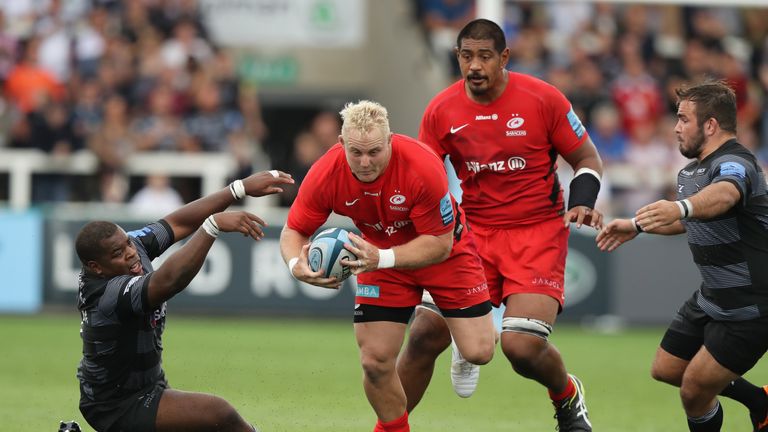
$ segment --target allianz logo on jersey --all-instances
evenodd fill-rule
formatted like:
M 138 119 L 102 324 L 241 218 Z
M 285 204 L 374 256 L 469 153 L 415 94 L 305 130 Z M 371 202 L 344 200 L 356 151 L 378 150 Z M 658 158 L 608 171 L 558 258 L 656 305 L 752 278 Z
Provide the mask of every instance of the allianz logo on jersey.
M 504 160 L 486 163 L 482 163 L 478 161 L 466 161 L 466 167 L 470 172 L 477 173 L 484 170 L 488 170 L 496 172 L 503 172 L 507 171 L 511 172 L 515 171 L 522 170 L 526 167 L 526 161 L 523 157 L 514 156 Z
M 512 137 L 527 136 L 527 130 L 521 130 L 518 128 L 522 127 L 525 122 L 523 118 L 515 115 L 508 121 L 507 121 L 506 125 L 509 130 L 506 131 L 506 137 Z
M 494 113 L 490 115 L 476 115 L 475 120 L 477 121 L 490 120 L 494 120 L 494 121 L 498 119 L 498 114 Z

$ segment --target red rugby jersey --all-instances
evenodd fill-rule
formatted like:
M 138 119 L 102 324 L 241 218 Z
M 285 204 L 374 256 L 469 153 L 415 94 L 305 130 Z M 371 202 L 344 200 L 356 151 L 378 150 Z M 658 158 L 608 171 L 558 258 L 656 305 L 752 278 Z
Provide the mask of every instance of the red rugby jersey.
M 419 140 L 430 146 L 442 157 L 448 154 L 462 182 L 463 196 L 461 205 L 466 211 L 468 220 L 473 224 L 496 227 L 505 227 L 511 224 L 528 224 L 557 217 L 563 214 L 562 190 L 556 175 L 557 154 L 566 154 L 578 148 L 587 138 L 587 133 L 565 96 L 552 85 L 531 76 L 509 72 L 509 80 L 503 95 L 488 105 L 477 104 L 466 95 L 463 80 L 458 81 L 438 94 L 427 107 L 420 127 Z
M 311 236 L 327 219 L 331 212 L 350 217 L 367 241 L 381 248 L 388 248 L 406 243 L 421 234 L 439 235 L 453 230 L 458 206 L 448 189 L 446 172 L 440 160 L 430 148 L 412 138 L 394 133 L 392 140 L 392 153 L 390 162 L 384 172 L 372 183 L 360 182 L 352 173 L 346 161 L 344 150 L 340 143 L 334 146 L 312 166 L 300 187 L 297 197 L 289 211 L 287 226 L 307 236 Z M 454 252 L 458 249 L 454 243 Z

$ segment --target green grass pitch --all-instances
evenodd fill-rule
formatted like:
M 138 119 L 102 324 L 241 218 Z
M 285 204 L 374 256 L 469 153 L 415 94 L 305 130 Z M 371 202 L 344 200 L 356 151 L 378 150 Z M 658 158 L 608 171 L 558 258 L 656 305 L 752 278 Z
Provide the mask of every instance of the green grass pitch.
M 172 306 L 164 339 L 164 364 L 171 386 L 185 390 L 208 392 L 224 397 L 264 432 L 312 432 L 371 431 L 376 419 L 365 398 L 361 384 L 361 373 L 351 322 L 197 317 L 173 315 Z M 584 381 L 592 422 L 597 432 L 662 432 L 687 430 L 676 388 L 652 381 L 648 371 L 663 328 L 634 329 L 615 334 L 600 334 L 561 324 L 551 338 L 566 358 L 567 367 Z M 6 431 L 56 432 L 59 420 L 77 420 L 86 431 L 91 431 L 77 410 L 78 390 L 75 371 L 80 355 L 77 313 L 66 315 L 0 316 L 0 327 L 4 336 L 0 361 L 0 422 Z M 430 389 L 411 417 L 412 430 L 422 432 L 475 431 L 554 431 L 553 411 L 543 388 L 514 374 L 499 348 L 493 361 L 482 369 L 479 389 L 473 397 L 462 400 L 451 391 L 448 373 L 450 354 L 441 355 Z M 746 432 L 751 430 L 746 411 L 740 404 L 724 399 L 725 417 L 724 431 Z M 746 377 L 759 385 L 768 382 L 768 369 L 760 364 Z

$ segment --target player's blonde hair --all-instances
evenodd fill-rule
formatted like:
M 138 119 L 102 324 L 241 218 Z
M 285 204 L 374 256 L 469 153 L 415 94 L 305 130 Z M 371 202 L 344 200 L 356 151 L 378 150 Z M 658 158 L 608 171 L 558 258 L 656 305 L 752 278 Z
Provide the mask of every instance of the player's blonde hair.
M 340 112 L 343 122 L 341 130 L 343 139 L 347 140 L 350 132 L 355 131 L 363 135 L 368 135 L 375 129 L 380 129 L 384 138 L 388 137 L 390 133 L 388 114 L 387 109 L 379 103 L 367 100 L 361 100 L 356 103 L 348 102 Z

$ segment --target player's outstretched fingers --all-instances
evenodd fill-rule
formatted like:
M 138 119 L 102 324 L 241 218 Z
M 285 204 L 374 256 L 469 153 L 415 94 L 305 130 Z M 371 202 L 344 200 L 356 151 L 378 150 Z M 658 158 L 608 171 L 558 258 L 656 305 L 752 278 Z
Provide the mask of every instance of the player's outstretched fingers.
M 277 170 L 270 170 L 253 174 L 242 180 L 246 195 L 257 197 L 265 195 L 283 192 L 281 185 L 296 183 L 290 174 Z

